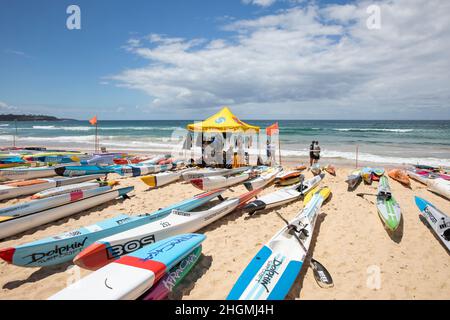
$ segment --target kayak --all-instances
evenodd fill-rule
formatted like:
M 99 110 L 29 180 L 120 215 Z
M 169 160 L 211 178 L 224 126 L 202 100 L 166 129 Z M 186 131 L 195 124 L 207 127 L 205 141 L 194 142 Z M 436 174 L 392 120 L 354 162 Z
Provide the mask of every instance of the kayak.
M 239 197 L 228 199 L 207 210 L 198 212 L 187 212 L 179 210 L 173 210 L 168 216 L 161 219 L 99 240 L 85 249 L 75 257 L 73 262 L 80 267 L 91 270 L 96 270 L 118 259 L 123 255 L 130 253 L 140 248 L 129 244 L 136 243 L 140 243 L 146 239 L 147 243 L 157 242 L 169 237 L 179 234 L 195 232 L 200 229 L 210 224 L 244 205 L 261 191 L 261 188 L 244 194 Z
M 123 231 L 138 227 L 167 216 L 174 209 L 189 211 L 194 209 L 221 195 L 226 190 L 217 190 L 213 192 L 203 193 L 194 197 L 172 205 L 154 212 L 136 216 L 131 216 L 122 214 L 112 218 L 100 221 L 92 225 L 87 226 L 51 237 L 46 238 L 11 248 L 0 250 L 0 257 L 7 262 L 18 266 L 29 267 L 41 267 L 55 265 L 71 261 L 79 253 L 86 247 L 98 240 Z M 134 245 L 141 247 L 147 243 L 145 239 L 142 242 Z
M 418 169 L 425 170 L 433 171 L 434 172 L 438 172 L 439 170 L 439 168 L 431 166 L 425 165 L 415 165 L 414 167 Z
M 421 214 L 426 220 L 431 227 L 431 228 L 440 240 L 446 247 L 450 252 L 450 217 L 438 209 L 433 205 L 429 202 L 423 199 L 416 196 L 414 201 L 421 212 Z
M 327 173 L 328 173 L 334 176 L 336 176 L 336 171 L 334 167 L 335 166 L 329 165 L 328 165 L 323 168 Z
M 69 177 L 73 177 L 87 175 L 100 174 L 104 174 L 113 173 L 115 168 L 115 166 L 103 166 L 105 167 L 99 166 L 63 166 L 55 169 L 56 174 L 62 176 Z
M 248 181 L 244 182 L 244 185 L 249 191 L 260 188 L 263 188 L 271 183 L 275 180 L 277 175 L 284 169 L 280 167 L 275 167 L 277 168 L 270 168 L 266 171 L 261 174 L 260 176 Z
M 382 168 L 373 168 L 371 169 L 373 174 L 379 177 L 380 177 L 385 174 L 385 170 Z
M 450 200 L 450 181 L 445 180 L 441 178 L 437 178 L 435 179 L 429 179 L 427 182 L 428 190 L 429 190 Z
M 26 180 L 43 178 L 52 177 L 57 175 L 56 169 L 63 165 L 56 165 L 54 166 L 34 167 L 14 168 L 8 169 L 4 169 L 0 170 L 0 179 L 9 180 Z
M 264 195 L 253 201 L 244 206 L 243 211 L 248 212 L 251 216 L 257 211 L 268 209 L 284 205 L 298 199 L 303 196 L 307 194 L 318 185 L 325 175 L 321 174 L 299 184 L 289 187 Z
M 172 156 L 168 154 L 166 155 L 162 155 L 156 156 L 150 159 L 139 162 L 139 163 L 144 164 L 151 164 L 155 165 L 164 160 L 170 159 Z
M 47 152 L 43 152 L 35 153 L 31 155 L 27 156 L 26 155 L 22 158 L 27 159 L 28 156 L 32 157 L 48 157 L 67 156 L 79 156 L 81 157 L 87 155 L 84 153 L 73 151 L 49 151 Z
M 31 155 L 29 156 L 24 156 L 23 158 L 30 162 L 34 162 L 55 163 L 60 163 L 58 164 L 65 163 L 69 163 L 80 162 L 82 158 L 83 159 L 89 157 L 86 155 L 81 156 L 79 155 L 71 155 L 73 156 L 66 155 L 44 156 L 39 156 Z
M 285 172 L 283 171 L 278 174 L 277 173 L 276 179 L 281 180 L 286 180 L 294 178 L 297 178 L 301 176 L 301 172 L 300 172 L 296 170 L 292 170 Z
M 371 184 L 372 182 L 372 168 L 366 167 L 365 167 L 361 169 L 361 176 L 363 181 L 367 184 Z
M 275 235 L 256 255 L 241 274 L 228 296 L 226 300 L 283 300 L 289 292 L 303 266 L 314 233 L 315 225 L 322 203 L 327 199 L 330 194 L 330 189 L 324 188 L 314 194 L 312 199 L 304 209 L 292 220 Z
M 92 166 L 109 165 L 114 165 L 114 160 L 113 162 L 115 155 L 110 154 L 112 155 L 95 155 L 91 158 L 89 159 L 83 160 L 79 163 L 82 165 Z
M 112 200 L 121 196 L 123 197 L 134 189 L 134 187 L 128 187 L 119 189 L 112 190 L 90 197 L 56 207 L 41 211 L 21 217 L 5 221 L 0 223 L 0 239 L 2 239 L 42 225 L 80 212 L 94 207 Z
M 116 168 L 114 168 L 114 172 L 117 173 L 122 176 L 133 177 L 138 177 L 144 175 L 161 172 L 167 171 L 171 169 L 172 169 L 172 164 L 156 165 L 146 165 L 136 164 L 138 165 L 133 165 L 119 166 Z
M 3 184 L 0 184 L 0 200 L 15 198 L 22 196 L 33 194 L 51 188 L 65 186 L 69 185 L 83 182 L 103 177 L 105 175 L 93 175 L 89 176 L 84 176 L 69 178 L 53 178 L 43 179 L 29 180 L 17 182 L 11 182 Z
M 24 166 L 24 163 L 22 162 L 10 162 L 8 163 L 0 163 L 0 169 L 12 168 Z
M 277 182 L 279 186 L 288 186 L 299 183 L 304 180 L 304 176 L 302 175 L 295 177 L 286 179 L 282 179 Z
M 147 176 L 141 177 L 141 179 L 144 183 L 153 188 L 155 188 L 163 186 L 179 180 L 181 177 L 183 173 L 195 170 L 195 168 L 187 168 L 187 169 L 176 172 L 170 171 Z
M 170 158 L 168 159 L 162 160 L 159 162 L 157 163 L 160 165 L 172 164 L 174 160 L 175 159 Z
M 76 191 L 81 191 L 93 189 L 100 187 L 109 186 L 113 186 L 119 184 L 115 181 L 97 181 L 95 182 L 88 182 L 80 183 L 69 185 L 58 187 L 48 189 L 37 193 L 32 196 L 31 199 L 42 199 L 52 197 L 59 195 L 70 193 Z
M 289 186 L 300 182 L 304 180 L 304 176 L 298 171 L 292 170 L 294 171 L 280 172 L 277 176 L 277 184 L 281 186 Z
M 410 169 L 409 168 L 406 172 L 407 174 L 410 178 L 415 180 L 425 185 L 426 185 L 429 177 L 429 174 L 423 175 L 425 174 L 420 174 L 414 170 Z
M 185 258 L 168 272 L 164 277 L 147 292 L 143 296 L 142 300 L 163 300 L 168 297 L 169 293 L 173 292 L 177 287 L 189 273 L 195 265 L 201 256 L 202 246 L 200 246 L 195 249 Z
M 241 167 L 243 168 L 227 169 L 216 169 L 208 168 L 185 173 L 182 176 L 185 181 L 189 181 L 193 179 L 216 176 L 227 176 L 236 174 L 244 172 L 251 169 L 251 167 Z
M 311 172 L 314 174 L 312 175 L 317 175 L 321 173 L 321 169 L 319 163 L 316 163 L 311 166 Z
M 404 170 L 397 169 L 393 169 L 388 171 L 388 176 L 394 180 L 398 181 L 399 182 L 405 186 L 410 187 L 411 183 L 407 174 Z
M 389 230 L 394 231 L 398 228 L 401 220 L 401 210 L 399 205 L 395 199 L 392 195 L 387 176 L 382 176 L 379 181 L 377 197 L 377 203 L 376 203 L 379 215 Z
M 146 158 L 135 157 L 131 158 L 127 158 L 113 159 L 114 164 L 121 165 L 135 164 L 151 159 Z
M 439 178 L 441 178 L 445 180 L 450 181 L 450 175 L 446 174 L 440 173 L 438 174 Z
M 191 179 L 190 182 L 191 184 L 199 189 L 207 191 L 219 188 L 224 188 L 236 185 L 245 181 L 250 178 L 250 173 L 244 173 L 234 176 L 224 177 L 226 176 L 212 176 L 194 179 Z
M 206 236 L 197 234 L 182 234 L 147 246 L 123 257 L 115 262 L 108 265 L 72 284 L 49 298 L 51 300 L 131 300 L 139 298 L 167 273 L 165 272 L 171 269 L 187 256 L 205 240 Z
M 30 215 L 41 211 L 60 206 L 83 199 L 101 194 L 107 192 L 111 190 L 111 186 L 106 186 L 93 189 L 85 190 L 84 191 L 80 190 L 73 191 L 67 194 L 57 195 L 53 197 L 31 201 L 3 208 L 0 209 L 0 229 L 3 222 L 13 219 L 15 219 Z
M 356 171 L 352 171 L 345 181 L 348 185 L 348 189 L 351 190 L 355 189 L 357 185 L 361 182 L 362 179 L 361 174 L 361 170 L 354 170 Z

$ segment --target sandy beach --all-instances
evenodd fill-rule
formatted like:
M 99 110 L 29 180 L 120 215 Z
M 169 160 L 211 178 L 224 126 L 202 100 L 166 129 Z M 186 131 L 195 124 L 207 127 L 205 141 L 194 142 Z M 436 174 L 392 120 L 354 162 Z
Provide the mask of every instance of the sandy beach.
M 315 282 L 311 268 L 303 268 L 287 298 L 292 299 L 450 299 L 450 255 L 424 223 L 419 218 L 419 211 L 414 202 L 414 195 L 424 197 L 446 213 L 450 212 L 450 202 L 428 191 L 425 186 L 413 181 L 411 190 L 394 181 L 390 181 L 392 190 L 402 209 L 403 221 L 397 233 L 391 236 L 385 229 L 377 213 L 374 198 L 369 196 L 364 199 L 355 195 L 359 192 L 376 193 L 376 183 L 370 186 L 362 184 L 353 192 L 348 192 L 344 181 L 351 167 L 338 167 L 336 177 L 327 174 L 322 184 L 331 188 L 333 197 L 323 205 L 311 247 L 312 255 L 326 267 L 333 277 L 335 285 L 330 289 L 322 289 Z M 262 245 L 272 237 L 284 224 L 272 209 L 249 217 L 241 212 L 234 212 L 199 231 L 207 236 L 199 262 L 170 298 L 175 299 L 224 299 L 243 270 Z M 134 215 L 150 212 L 199 193 L 192 185 L 180 181 L 152 191 L 137 178 L 121 178 L 112 175 L 111 178 L 119 178 L 121 186 L 135 186 L 130 200 L 118 200 L 59 221 L 41 227 L 0 242 L 0 248 L 14 246 L 75 229 L 122 213 Z M 69 283 L 90 273 L 68 264 L 44 268 L 22 268 L 0 261 L 0 299 L 45 299 L 62 289 Z M 303 206 L 302 201 L 298 201 L 277 210 L 286 219 L 293 218 Z M 238 186 L 226 191 L 225 196 L 230 197 L 244 192 L 244 186 Z M 1 202 L 0 208 L 29 200 L 24 198 Z M 272 186 L 262 192 L 269 193 L 278 187 Z M 305 172 L 306 179 L 313 175 Z

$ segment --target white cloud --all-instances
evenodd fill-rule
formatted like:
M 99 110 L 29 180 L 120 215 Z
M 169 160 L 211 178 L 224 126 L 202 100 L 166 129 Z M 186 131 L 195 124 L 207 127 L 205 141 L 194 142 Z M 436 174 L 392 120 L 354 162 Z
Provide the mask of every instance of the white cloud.
M 10 54 L 26 58 L 31 58 L 31 56 L 30 56 L 24 52 L 19 50 L 7 49 L 6 50 L 5 48 L 4 53 L 9 54 Z
M 18 108 L 14 106 L 8 104 L 2 101 L 0 101 L 0 111 L 5 112 L 10 111 L 8 112 L 15 111 L 18 109 Z
M 263 7 L 268 7 L 275 3 L 278 0 L 243 0 L 241 1 L 245 4 L 251 4 Z
M 249 20 L 236 20 L 223 27 L 231 33 L 230 37 L 208 41 L 201 39 L 185 39 L 160 35 L 151 35 L 126 48 L 132 53 L 149 61 L 146 67 L 125 70 L 111 78 L 121 86 L 146 92 L 151 98 L 147 111 L 158 113 L 170 109 L 172 113 L 185 113 L 190 109 L 206 109 L 228 104 L 253 118 L 273 114 L 288 117 L 396 118 L 405 118 L 427 116 L 448 118 L 450 113 L 450 58 L 448 54 L 450 50 L 450 3 L 436 0 L 426 1 L 386 0 L 377 2 L 381 9 L 382 21 L 381 30 L 370 30 L 365 26 L 368 15 L 365 9 L 374 2 L 363 1 L 352 5 L 302 6 Z M 263 110 L 265 115 L 257 114 Z

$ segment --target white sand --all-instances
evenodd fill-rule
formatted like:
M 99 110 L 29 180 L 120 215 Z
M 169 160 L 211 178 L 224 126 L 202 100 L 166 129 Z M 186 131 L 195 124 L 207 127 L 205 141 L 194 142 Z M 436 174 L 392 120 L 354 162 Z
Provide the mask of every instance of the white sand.
M 335 284 L 334 288 L 324 290 L 316 285 L 311 268 L 304 267 L 288 297 L 292 299 L 450 299 L 450 255 L 433 234 L 418 218 L 419 212 L 414 202 L 414 194 L 423 197 L 450 215 L 450 202 L 426 190 L 425 186 L 413 181 L 411 190 L 394 181 L 390 181 L 395 196 L 402 208 L 403 222 L 398 235 L 390 237 L 377 214 L 373 197 L 361 198 L 356 196 L 357 192 L 376 193 L 376 182 L 371 186 L 360 185 L 355 192 L 348 192 L 344 181 L 350 169 L 338 168 L 336 177 L 327 175 L 323 183 L 332 189 L 332 199 L 323 206 L 311 248 L 314 258 L 320 261 L 332 274 Z M 201 230 L 207 237 L 203 247 L 203 256 L 179 288 L 170 297 L 178 299 L 224 299 L 243 270 L 262 245 L 272 237 L 285 223 L 273 211 L 267 211 L 249 218 L 240 212 L 235 212 Z M 146 191 L 147 187 L 137 178 L 121 179 L 121 186 L 135 185 L 136 190 L 130 200 L 119 200 L 5 240 L 0 243 L 0 248 L 14 246 L 71 230 L 114 216 L 119 213 L 138 214 L 152 211 L 199 193 L 192 185 L 179 182 L 156 190 Z M 44 268 L 20 268 L 0 261 L 0 299 L 44 299 L 64 288 L 68 282 L 76 277 L 78 271 L 82 277 L 89 272 L 76 267 L 66 271 L 70 264 Z M 293 218 L 304 205 L 299 201 L 278 210 L 286 219 Z M 231 196 L 244 192 L 244 187 L 238 186 L 224 195 Z M 0 203 L 4 207 L 18 202 L 18 199 Z M 272 186 L 263 192 L 270 192 L 276 188 Z M 306 178 L 312 177 L 308 171 Z M 379 269 L 381 277 L 376 277 Z M 377 290 L 377 278 L 380 286 Z M 29 200 L 25 197 L 21 202 Z

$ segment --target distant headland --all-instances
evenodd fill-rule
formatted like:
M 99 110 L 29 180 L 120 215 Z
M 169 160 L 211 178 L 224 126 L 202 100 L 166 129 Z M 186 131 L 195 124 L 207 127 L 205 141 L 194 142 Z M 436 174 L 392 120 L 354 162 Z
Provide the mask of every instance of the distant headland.
M 57 121 L 72 120 L 70 119 L 63 119 L 52 116 L 42 115 L 22 114 L 19 115 L 15 114 L 0 114 L 0 121 L 52 121 Z

